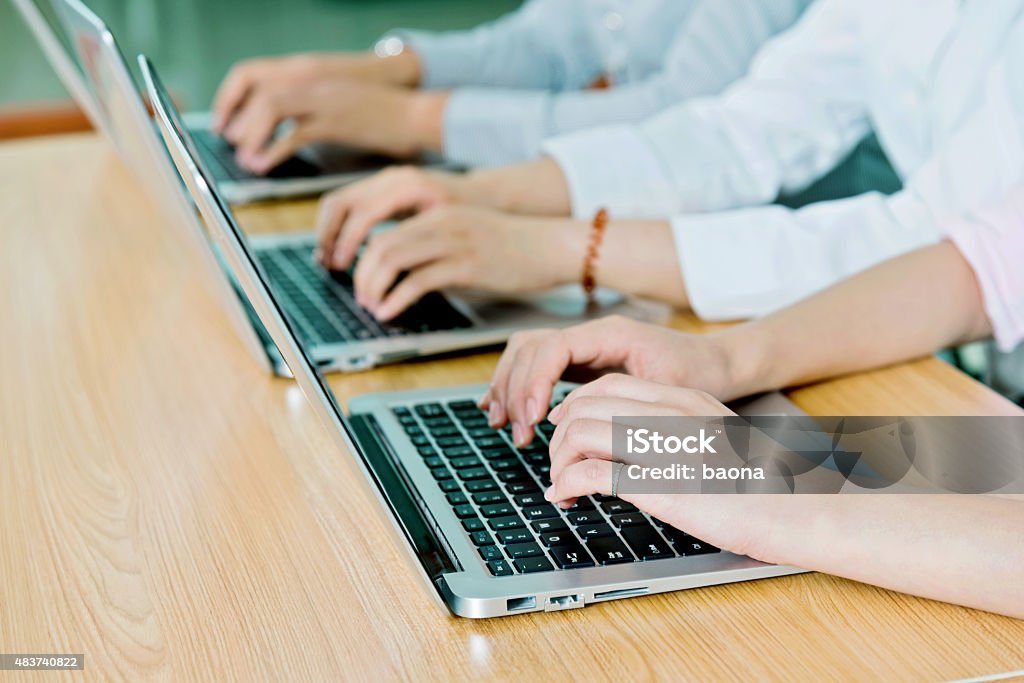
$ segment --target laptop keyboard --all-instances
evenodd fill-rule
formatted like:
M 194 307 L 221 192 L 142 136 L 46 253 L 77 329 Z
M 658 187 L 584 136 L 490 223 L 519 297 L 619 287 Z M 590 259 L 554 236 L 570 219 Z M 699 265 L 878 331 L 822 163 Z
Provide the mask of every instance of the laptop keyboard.
M 472 400 L 456 400 L 445 403 L 435 402 L 393 408 L 394 414 L 417 449 L 491 574 L 500 576 L 618 564 L 721 552 L 715 547 L 648 516 L 629 503 L 609 496 L 597 495 L 580 499 L 572 508 L 564 511 L 544 500 L 543 493 L 550 484 L 548 442 L 556 427 L 547 421 L 537 427 L 534 444 L 519 450 L 512 445 L 508 428 L 496 431 L 488 426 L 486 415 Z
M 190 131 L 193 138 L 202 151 L 204 160 L 216 169 L 215 173 L 218 177 L 237 181 L 257 179 L 266 177 L 274 179 L 315 177 L 321 174 L 321 170 L 315 165 L 298 157 L 293 156 L 272 169 L 264 176 L 258 176 L 239 166 L 235 160 L 235 150 L 225 139 L 210 130 L 194 129 Z
M 257 257 L 276 292 L 287 301 L 287 311 L 304 341 L 316 344 L 327 344 L 360 341 L 413 334 L 470 328 L 473 323 L 460 312 L 440 293 L 429 293 L 397 318 L 387 323 L 378 322 L 372 314 L 355 301 L 351 276 L 344 272 L 329 273 L 312 261 L 312 247 L 307 245 L 280 246 L 258 252 Z

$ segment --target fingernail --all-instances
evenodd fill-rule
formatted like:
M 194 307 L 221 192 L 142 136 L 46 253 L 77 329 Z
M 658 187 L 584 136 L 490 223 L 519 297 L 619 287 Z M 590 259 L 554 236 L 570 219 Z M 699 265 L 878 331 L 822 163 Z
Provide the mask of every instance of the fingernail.
M 313 261 L 322 264 L 323 262 L 323 252 L 321 248 L 318 247 L 313 250 L 312 257 Z
M 493 402 L 490 406 L 488 413 L 488 423 L 490 427 L 495 428 L 500 424 L 501 407 L 497 402 Z
M 554 490 L 554 485 L 548 487 L 544 493 L 544 498 L 549 502 L 555 502 L 557 499 Z
M 563 410 L 563 405 L 565 404 L 559 403 L 556 407 L 552 409 L 548 415 L 548 420 L 552 423 L 557 425 L 558 421 L 561 417 Z
M 477 403 L 477 406 L 482 409 L 487 409 L 490 403 L 491 399 L 491 391 L 489 388 L 486 393 L 481 397 Z
M 525 428 L 521 423 L 517 422 L 513 424 L 513 440 L 516 446 L 519 447 L 525 445 Z
M 542 416 L 541 416 L 537 400 L 532 397 L 527 400 L 526 409 L 527 414 L 532 425 L 539 422 Z

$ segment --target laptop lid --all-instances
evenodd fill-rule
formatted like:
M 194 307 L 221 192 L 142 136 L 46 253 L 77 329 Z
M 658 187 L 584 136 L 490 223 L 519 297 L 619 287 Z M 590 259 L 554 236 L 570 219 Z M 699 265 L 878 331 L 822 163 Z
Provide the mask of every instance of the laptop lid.
M 108 123 L 103 119 L 93 96 L 85 82 L 82 70 L 68 36 L 56 15 L 50 0 L 12 0 L 14 5 L 28 25 L 50 64 L 66 89 L 83 111 L 94 128 L 108 135 Z
M 416 504 L 395 464 L 382 448 L 370 445 L 374 440 L 366 416 L 350 418 L 344 412 L 315 362 L 302 343 L 241 230 L 208 172 L 193 155 L 189 135 L 152 66 L 145 57 L 140 55 L 139 62 L 153 102 L 161 132 L 173 159 L 208 223 L 211 233 L 235 279 L 310 404 L 337 443 L 356 458 L 382 504 L 391 512 L 390 519 L 405 541 L 427 583 L 436 589 L 434 581 L 454 567 Z

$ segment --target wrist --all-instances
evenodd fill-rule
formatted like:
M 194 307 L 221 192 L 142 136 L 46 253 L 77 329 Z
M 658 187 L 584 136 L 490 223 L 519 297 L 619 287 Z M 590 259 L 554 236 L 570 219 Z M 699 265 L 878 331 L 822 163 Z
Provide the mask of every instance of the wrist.
M 417 88 L 422 80 L 422 63 L 416 52 L 407 46 L 403 46 L 399 53 L 393 54 L 375 55 L 377 70 L 383 82 L 393 85 L 410 88 Z
M 443 143 L 444 133 L 443 129 L 444 113 L 449 94 L 441 91 L 418 91 L 401 93 L 404 104 L 405 123 L 404 128 L 411 137 L 411 146 L 417 151 L 443 152 Z
M 585 258 L 590 237 L 590 225 L 580 221 L 561 219 L 535 218 L 530 220 L 544 227 L 543 242 L 551 247 L 541 251 L 545 256 L 548 271 L 551 275 L 552 286 L 556 286 L 580 283 Z
M 754 321 L 713 334 L 709 337 L 722 356 L 723 376 L 724 384 L 720 398 L 725 401 L 774 389 L 780 388 L 775 375 L 768 336 L 763 332 L 758 322 Z

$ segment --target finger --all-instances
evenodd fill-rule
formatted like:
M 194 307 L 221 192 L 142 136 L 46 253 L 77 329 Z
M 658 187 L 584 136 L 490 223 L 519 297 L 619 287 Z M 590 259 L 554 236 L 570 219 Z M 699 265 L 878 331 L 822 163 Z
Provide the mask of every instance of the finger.
M 550 478 L 554 481 L 568 466 L 585 458 L 612 459 L 613 427 L 611 421 L 586 418 L 578 418 L 560 425 L 556 432 L 562 430 L 556 446 L 554 439 L 549 449 L 551 464 Z
M 216 132 L 223 133 L 225 127 L 231 119 L 237 109 L 246 98 L 253 83 L 253 74 L 254 70 L 251 65 L 242 63 L 231 69 L 218 89 L 213 101 L 213 119 L 212 124 Z
M 458 286 L 462 280 L 462 267 L 457 261 L 448 259 L 435 261 L 413 270 L 387 294 L 382 302 L 373 312 L 380 321 L 390 321 L 428 293 L 452 286 Z
M 265 174 L 286 160 L 295 155 L 296 152 L 308 143 L 308 130 L 303 123 L 297 123 L 294 128 L 284 135 L 276 139 L 265 149 L 257 152 L 251 156 L 249 168 L 252 172 L 259 174 Z
M 574 389 L 565 398 L 549 415 L 549 420 L 556 424 L 563 420 L 575 401 L 590 397 L 606 397 L 610 396 L 648 403 L 671 403 L 680 399 L 688 403 L 683 395 L 687 390 L 619 373 L 612 373 Z
M 239 115 L 232 127 L 237 124 L 239 128 L 237 138 L 234 143 L 236 147 L 236 156 L 239 163 L 249 169 L 255 155 L 265 147 L 282 121 L 292 112 L 291 108 L 284 107 L 280 99 L 264 96 L 252 101 Z
M 513 424 L 513 438 L 518 446 L 525 446 L 533 439 L 533 427 L 546 414 L 550 400 L 551 389 L 561 376 L 569 362 L 570 354 L 562 331 L 557 331 L 536 339 L 524 347 L 515 366 L 511 370 L 507 384 L 507 412 Z
M 489 415 L 489 422 L 491 427 L 501 427 L 506 423 L 508 418 L 506 409 L 508 390 L 508 380 L 512 370 L 516 366 L 519 355 L 525 345 L 529 344 L 535 337 L 551 334 L 551 330 L 534 330 L 518 332 L 511 335 L 505 349 L 500 358 L 492 377 L 489 393 L 490 398 Z
M 617 419 L 624 424 L 632 424 L 628 418 L 639 418 L 673 416 L 679 415 L 679 411 L 671 405 L 617 397 L 585 397 L 574 401 L 563 415 L 561 422 L 565 423 L 584 418 L 605 421 L 612 423 Z M 557 426 L 550 440 L 552 450 L 558 449 L 565 430 L 560 431 Z
M 353 202 L 353 197 L 360 193 L 362 183 L 356 183 L 330 193 L 322 198 L 319 203 L 315 230 L 317 243 L 315 249 L 318 261 L 326 268 L 333 267 L 333 255 L 335 241 L 343 223 Z
M 552 478 L 552 485 L 545 494 L 546 499 L 551 502 L 558 503 L 565 507 L 571 506 L 578 498 L 599 493 L 607 495 L 611 493 L 613 470 L 614 465 L 611 461 L 597 458 L 587 458 L 574 463 L 563 471 L 557 479 Z
M 449 252 L 449 245 L 443 234 L 429 236 L 411 226 L 403 224 L 390 231 L 379 235 L 372 239 L 356 267 L 354 283 L 357 300 L 363 306 L 372 310 L 378 307 L 401 273 L 434 260 L 444 258 Z
M 374 178 L 372 184 L 367 187 L 356 210 L 351 211 L 349 217 L 343 224 L 337 236 L 337 243 L 333 247 L 333 262 L 337 268 L 348 268 L 357 254 L 359 247 L 376 224 L 407 211 L 422 209 L 427 205 L 423 195 L 422 181 L 419 176 L 421 172 L 401 168 L 383 172 Z

